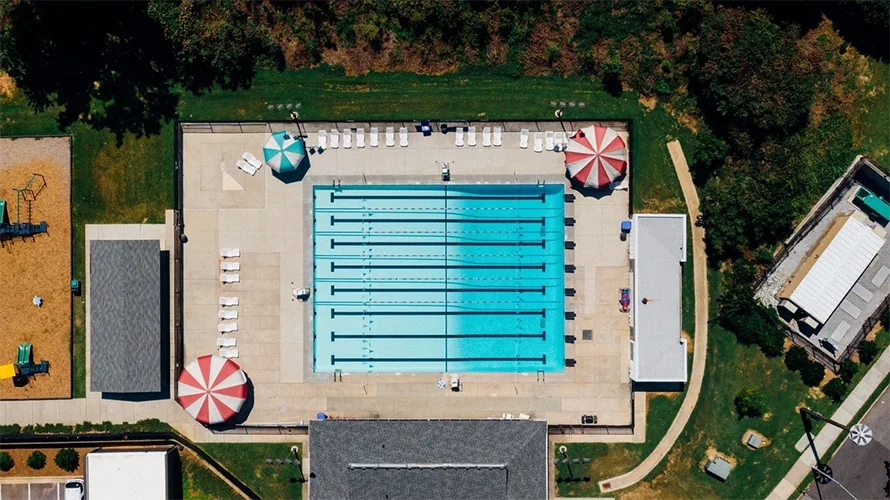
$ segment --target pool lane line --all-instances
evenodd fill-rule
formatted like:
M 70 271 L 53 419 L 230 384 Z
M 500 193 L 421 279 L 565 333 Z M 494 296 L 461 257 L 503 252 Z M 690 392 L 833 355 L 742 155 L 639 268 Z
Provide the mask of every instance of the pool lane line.
M 543 272 L 546 272 L 546 263 L 543 262 L 539 265 L 516 265 L 482 264 L 475 265 L 467 264 L 424 264 L 420 265 L 402 264 L 369 264 L 365 265 L 343 264 L 337 264 L 331 261 L 330 266 L 331 272 L 335 272 L 338 269 L 361 269 L 382 270 L 387 269 L 391 270 L 402 269 L 426 269 L 430 270 L 443 269 L 484 269 L 489 270 L 496 269 L 515 270 L 513 269 L 526 270 L 535 270 L 539 269 Z
M 341 333 L 331 332 L 331 342 L 341 339 L 437 339 L 442 338 L 446 339 L 461 338 L 527 338 L 540 339 L 546 341 L 546 331 L 543 331 L 539 334 L 503 333 L 454 334 L 387 334 L 383 333 L 377 334 L 363 334 Z
M 506 201 L 535 200 L 545 201 L 545 193 L 541 193 L 537 195 L 505 195 L 501 196 L 493 195 L 480 195 L 476 196 L 464 195 L 362 195 L 353 195 L 337 194 L 331 190 L 330 195 L 330 202 L 333 203 L 337 200 L 478 200 L 487 201 L 502 200 Z
M 391 362 L 395 363 L 410 362 L 441 362 L 445 363 L 452 362 L 541 362 L 541 364 L 546 365 L 546 353 L 539 357 L 496 357 L 462 358 L 444 357 L 436 358 L 386 358 L 378 357 L 356 358 L 337 358 L 335 354 L 331 354 L 331 363 L 332 366 L 339 362 L 343 363 L 354 362 L 368 363 L 377 362 Z
M 542 308 L 540 311 L 524 310 L 512 311 L 502 310 L 480 311 L 374 311 L 343 311 L 337 312 L 335 308 L 331 308 L 331 317 L 332 319 L 338 316 L 485 316 L 489 315 L 496 316 L 537 316 L 546 317 L 546 309 Z
M 425 293 L 442 293 L 446 292 L 469 293 L 473 292 L 482 293 L 541 293 L 541 295 L 546 295 L 546 286 L 536 287 L 515 287 L 485 288 L 451 288 L 447 287 L 433 288 L 413 288 L 409 287 L 401 288 L 366 288 L 362 287 L 358 288 L 349 287 L 343 288 L 338 288 L 334 285 L 331 285 L 331 295 L 335 295 L 338 291 L 347 293 L 354 292 L 389 293 L 401 293 L 405 292 L 410 293 L 416 292 Z
M 541 238 L 540 242 L 518 241 L 514 242 L 504 241 L 472 242 L 467 242 L 459 241 L 455 242 L 441 241 L 409 241 L 405 242 L 393 241 L 342 241 L 338 242 L 334 237 L 330 241 L 330 248 L 333 249 L 339 246 L 418 246 L 455 247 L 537 247 L 546 248 L 546 240 Z
M 544 217 L 529 219 L 530 218 L 518 219 L 498 219 L 494 218 L 486 219 L 482 218 L 478 219 L 462 219 L 458 220 L 438 219 L 398 218 L 383 219 L 379 218 L 340 218 L 330 215 L 330 225 L 333 226 L 337 223 L 360 223 L 375 224 L 398 223 L 404 224 L 417 223 L 427 223 L 444 224 L 451 222 L 462 224 L 507 224 L 511 223 L 534 224 L 546 225 L 546 218 Z

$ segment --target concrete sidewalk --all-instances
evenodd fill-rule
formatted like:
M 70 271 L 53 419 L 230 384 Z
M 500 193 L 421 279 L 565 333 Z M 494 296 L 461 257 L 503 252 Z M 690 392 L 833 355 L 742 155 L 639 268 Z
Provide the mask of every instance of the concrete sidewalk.
M 853 419 L 881 382 L 890 372 L 890 349 L 887 349 L 862 379 L 830 418 L 844 425 L 851 424 Z M 767 500 L 784 500 L 792 497 L 796 498 L 799 494 L 797 487 L 806 477 L 812 474 L 811 467 L 815 465 L 816 459 L 806 443 L 806 437 L 802 436 L 798 444 L 798 450 L 802 441 L 803 451 L 785 476 L 768 496 Z M 820 457 L 830 448 L 832 444 L 844 431 L 827 423 L 814 439 L 814 445 Z
M 707 352 L 708 317 L 709 311 L 706 253 L 703 228 L 695 226 L 694 222 L 700 214 L 698 194 L 694 185 L 679 141 L 672 141 L 668 147 L 683 193 L 692 225 L 693 266 L 695 289 L 695 332 L 693 365 L 687 393 L 681 407 L 667 432 L 650 455 L 634 469 L 623 475 L 601 481 L 599 485 L 602 492 L 607 493 L 629 487 L 644 479 L 665 457 L 685 427 L 697 403 L 703 379 Z

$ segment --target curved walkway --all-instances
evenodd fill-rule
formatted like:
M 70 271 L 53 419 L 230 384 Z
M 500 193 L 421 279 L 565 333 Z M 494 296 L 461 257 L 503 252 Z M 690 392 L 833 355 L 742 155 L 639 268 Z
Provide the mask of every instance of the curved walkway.
M 707 352 L 708 305 L 709 306 L 706 256 L 704 238 L 704 230 L 692 223 L 692 237 L 695 309 L 695 325 L 693 366 L 686 396 L 681 407 L 667 432 L 651 454 L 636 467 L 628 473 L 601 481 L 599 485 L 602 492 L 606 493 L 629 487 L 644 479 L 661 461 L 668 453 L 688 422 L 698 400 L 704 374 Z M 667 145 L 673 163 L 682 189 L 690 218 L 694 222 L 699 214 L 699 198 L 691 177 L 686 160 L 679 142 L 673 141 Z

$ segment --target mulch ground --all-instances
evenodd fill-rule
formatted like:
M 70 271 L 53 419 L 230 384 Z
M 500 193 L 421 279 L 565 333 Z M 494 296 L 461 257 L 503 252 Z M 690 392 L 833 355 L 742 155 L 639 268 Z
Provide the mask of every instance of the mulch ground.
M 34 172 L 44 175 L 46 186 L 32 203 L 32 223 L 47 222 L 49 232 L 25 239 L 16 238 L 3 241 L 0 251 L 0 364 L 16 362 L 16 345 L 25 342 L 33 343 L 33 361 L 49 360 L 49 374 L 33 376 L 25 387 L 14 387 L 11 379 L 0 381 L 0 399 L 46 399 L 71 397 L 72 304 L 70 286 L 72 270 L 71 253 L 71 174 L 69 138 L 15 139 L 0 139 L 0 198 L 7 201 L 7 220 L 16 221 L 16 192 L 11 189 L 23 187 Z M 38 308 L 31 303 L 34 296 L 43 297 L 43 306 Z M 26 206 L 22 202 L 22 218 L 26 218 Z
M 72 472 L 66 471 L 60 468 L 55 462 L 55 456 L 61 448 L 23 449 L 5 449 L 6 452 L 10 454 L 14 462 L 14 467 L 7 472 L 0 471 L 0 478 L 21 477 L 84 477 L 84 464 L 87 453 L 94 451 L 94 447 L 89 448 L 74 448 L 78 453 L 80 458 L 78 468 Z M 41 469 L 33 469 L 27 466 L 27 458 L 33 451 L 40 451 L 46 455 L 46 465 Z

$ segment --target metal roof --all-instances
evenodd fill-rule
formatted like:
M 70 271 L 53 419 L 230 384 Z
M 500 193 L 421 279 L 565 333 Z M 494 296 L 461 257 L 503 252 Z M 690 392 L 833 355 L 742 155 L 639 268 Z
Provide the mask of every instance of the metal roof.
M 877 254 L 886 240 L 862 221 L 858 211 L 855 216 L 842 216 L 828 232 L 826 237 L 806 260 L 798 271 L 803 276 L 796 276 L 779 296 L 788 298 L 807 313 L 822 324 L 826 322 Z
M 545 421 L 523 420 L 326 420 L 309 422 L 310 446 L 312 450 L 310 500 L 405 499 L 419 500 L 478 499 L 539 499 L 548 497 L 548 471 L 547 427 Z
M 632 345 L 631 378 L 636 382 L 687 382 L 687 362 L 686 341 L 681 337 L 682 321 L 682 265 L 686 260 L 686 216 L 679 214 L 635 214 L 632 219 L 631 244 L 631 257 L 633 264 L 633 280 L 631 309 L 632 319 Z
M 88 290 L 90 305 L 90 390 L 95 392 L 130 393 L 161 392 L 161 328 L 160 243 L 156 240 L 91 240 L 90 245 L 90 285 Z
M 134 451 L 99 451 L 88 453 L 85 459 L 85 476 L 86 496 L 92 500 L 118 500 L 122 499 L 163 500 L 169 498 L 167 450 L 138 450 Z

